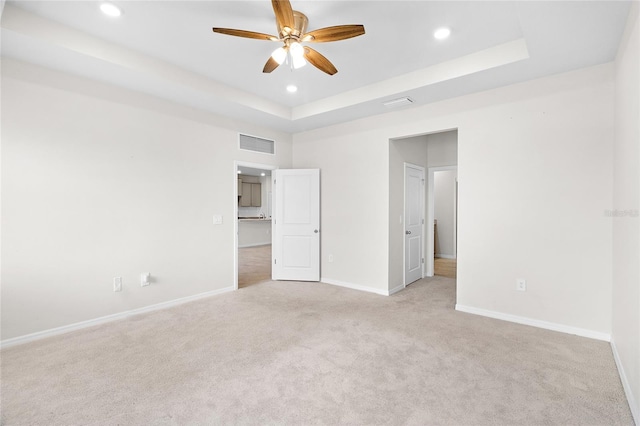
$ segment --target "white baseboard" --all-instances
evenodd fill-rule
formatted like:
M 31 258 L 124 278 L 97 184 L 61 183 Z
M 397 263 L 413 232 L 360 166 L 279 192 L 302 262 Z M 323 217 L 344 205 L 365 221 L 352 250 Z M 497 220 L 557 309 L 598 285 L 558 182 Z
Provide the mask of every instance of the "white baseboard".
M 524 317 L 509 314 L 456 304 L 455 309 L 459 311 L 478 315 L 497 319 L 531 326 L 580 336 L 608 342 L 612 339 L 610 334 L 580 328 Z
M 640 425 L 640 406 L 638 405 L 638 401 L 634 395 L 627 376 L 626 372 L 622 363 L 620 359 L 618 351 L 613 338 L 611 340 L 611 346 L 614 358 L 629 406 L 636 425 Z
M 389 292 L 385 290 L 382 290 L 366 286 L 359 285 L 345 282 L 326 278 L 322 278 L 319 280 L 323 283 L 342 287 L 362 291 L 387 296 L 389 295 Z
M 189 302 L 233 291 L 234 287 L 226 287 L 226 288 L 198 294 L 136 309 L 97 318 L 72 324 L 30 334 L 4 340 L 0 342 L 0 349 L 11 347 L 46 338 L 110 322 L 127 318 L 136 315 L 168 308 L 183 304 Z
M 456 259 L 456 257 L 455 255 L 443 254 L 435 254 L 434 257 L 437 258 L 452 259 Z
M 396 287 L 390 290 L 389 289 L 388 295 L 392 295 L 404 289 L 405 287 L 404 285 L 400 285 Z

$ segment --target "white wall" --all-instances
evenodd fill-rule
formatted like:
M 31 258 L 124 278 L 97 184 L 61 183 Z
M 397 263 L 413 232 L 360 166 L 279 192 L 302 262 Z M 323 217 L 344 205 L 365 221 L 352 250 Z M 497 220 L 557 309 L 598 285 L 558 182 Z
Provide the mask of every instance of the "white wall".
M 613 226 L 613 314 L 612 341 L 622 379 L 636 422 L 640 425 L 640 246 L 640 217 L 636 214 L 640 209 L 640 82 L 640 8 L 637 2 L 632 7 L 626 31 L 616 59 L 616 79 L 615 126 L 613 204 L 610 209 L 619 212 L 620 216 L 609 218 Z
M 607 64 L 594 67 L 467 96 L 294 135 L 293 159 L 296 167 L 317 167 L 322 169 L 323 274 L 335 280 L 388 290 L 398 283 L 386 279 L 397 266 L 387 263 L 396 247 L 389 244 L 390 225 L 389 140 L 458 128 L 459 217 L 458 230 L 458 304 L 570 326 L 605 335 L 611 332 L 611 225 L 602 212 L 611 204 L 612 190 L 613 91 L 613 65 Z M 515 290 L 516 278 L 528 279 L 528 291 L 523 293 Z M 327 253 L 339 253 L 333 263 L 327 263 Z M 495 253 L 498 247 L 511 247 L 505 253 Z
M 339 282 L 356 287 L 366 288 L 376 292 L 386 292 L 388 288 L 388 252 L 389 215 L 388 208 L 388 138 L 384 144 L 377 142 L 380 136 L 375 128 L 369 131 L 354 122 L 355 130 L 349 125 L 332 127 L 294 136 L 294 163 L 296 168 L 321 168 L 321 277 L 323 281 Z M 329 255 L 333 256 L 333 262 L 329 262 Z
M 435 243 L 435 257 L 455 258 L 455 245 L 454 241 L 455 235 L 455 204 L 457 171 L 436 171 L 434 174 L 434 218 L 437 224 L 437 228 Z
M 233 287 L 234 220 L 234 160 L 291 167 L 291 141 L 288 135 L 236 122 L 146 96 L 9 60 L 2 59 L 2 334 L 3 340 L 193 295 Z M 239 151 L 237 145 L 238 130 L 277 140 L 277 157 Z M 140 288 L 138 275 L 150 271 L 153 281 L 150 287 Z M 123 276 L 124 290 L 117 293 L 112 291 L 112 277 Z M 213 214 L 223 214 L 224 225 L 213 226 Z
M 458 165 L 458 134 L 457 130 L 450 130 L 426 135 L 428 145 L 427 149 L 428 167 L 453 166 Z

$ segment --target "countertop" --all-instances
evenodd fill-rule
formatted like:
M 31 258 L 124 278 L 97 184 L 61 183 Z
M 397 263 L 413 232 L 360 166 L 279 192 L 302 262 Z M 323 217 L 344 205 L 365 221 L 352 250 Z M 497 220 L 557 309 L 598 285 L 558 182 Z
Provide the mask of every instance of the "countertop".
M 271 222 L 271 218 L 264 218 L 264 219 L 257 217 L 238 217 L 238 221 L 241 222 Z

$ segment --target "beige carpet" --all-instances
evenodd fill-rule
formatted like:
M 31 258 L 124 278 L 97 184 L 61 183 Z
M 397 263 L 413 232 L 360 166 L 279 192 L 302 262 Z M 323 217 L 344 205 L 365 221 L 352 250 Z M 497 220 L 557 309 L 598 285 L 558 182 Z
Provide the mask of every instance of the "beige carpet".
M 631 425 L 632 421 L 608 343 L 465 314 L 454 311 L 455 281 L 444 277 L 419 281 L 390 298 L 317 283 L 268 282 L 196 302 L 9 349 L 2 351 L 2 420 L 5 425 L 85 425 L 336 424 L 489 425 Z

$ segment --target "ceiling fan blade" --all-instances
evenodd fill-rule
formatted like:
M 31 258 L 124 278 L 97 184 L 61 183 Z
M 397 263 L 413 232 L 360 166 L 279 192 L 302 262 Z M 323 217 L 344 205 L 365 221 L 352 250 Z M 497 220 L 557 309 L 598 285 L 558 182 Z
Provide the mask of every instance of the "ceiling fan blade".
M 289 0 L 272 0 L 272 4 L 278 26 L 281 32 L 288 34 L 294 29 L 295 24 L 293 12 L 291 5 Z
M 263 73 L 270 73 L 277 68 L 280 64 L 276 61 L 270 56 L 263 69 Z
M 234 36 L 246 38 L 273 41 L 277 41 L 280 40 L 276 37 L 271 35 L 255 32 L 235 29 L 223 28 L 215 28 L 214 26 L 213 31 L 214 32 Z
M 326 73 L 330 75 L 335 75 L 338 71 L 332 63 L 325 57 L 321 54 L 315 50 L 305 45 L 304 50 L 304 56 L 306 60 L 317 68 Z
M 303 41 L 316 42 L 331 42 L 356 37 L 365 34 L 365 30 L 363 25 L 342 25 L 338 26 L 328 27 L 312 31 L 304 35 L 301 40 Z

